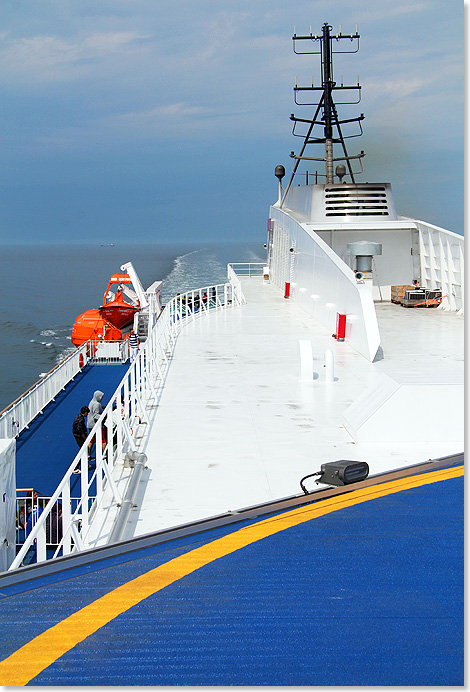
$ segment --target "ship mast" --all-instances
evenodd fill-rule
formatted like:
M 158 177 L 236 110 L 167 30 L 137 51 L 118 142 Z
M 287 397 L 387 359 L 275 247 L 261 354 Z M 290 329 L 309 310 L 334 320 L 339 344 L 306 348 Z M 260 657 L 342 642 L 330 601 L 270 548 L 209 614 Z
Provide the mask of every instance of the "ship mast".
M 311 86 L 294 86 L 295 105 L 316 106 L 316 110 L 312 119 L 299 118 L 292 114 L 289 118 L 294 122 L 293 135 L 304 137 L 304 141 L 298 156 L 292 151 L 290 155 L 295 161 L 291 177 L 285 189 L 280 205 L 281 208 L 301 161 L 325 161 L 325 175 L 327 184 L 334 184 L 334 161 L 345 161 L 351 181 L 355 183 L 351 160 L 360 159 L 366 154 L 362 151 L 358 154 L 350 156 L 346 148 L 345 139 L 362 135 L 361 121 L 365 118 L 363 114 L 353 118 L 339 120 L 333 94 L 336 91 L 342 92 L 341 104 L 358 104 L 361 98 L 361 87 L 358 80 L 357 85 L 351 86 L 338 85 L 334 80 L 333 65 L 333 53 L 356 53 L 359 49 L 359 33 L 347 34 L 338 33 L 333 35 L 331 25 L 324 23 L 321 35 L 313 35 L 311 29 L 309 35 L 297 36 L 294 29 L 293 46 L 295 54 L 308 55 L 320 54 L 321 58 L 321 86 L 314 86 L 313 81 Z M 307 156 L 304 154 L 307 144 L 324 144 L 325 156 L 320 158 Z M 359 131 L 355 134 L 343 135 L 342 124 L 358 123 Z M 298 122 L 308 126 L 306 136 L 297 133 L 296 128 Z M 334 143 L 342 146 L 342 156 L 334 158 Z M 342 50 L 339 46 L 344 39 L 354 44 L 352 48 Z M 313 100 L 309 102 L 302 99 L 304 92 L 314 92 Z M 307 50 L 297 50 L 297 42 L 306 42 L 313 45 L 307 46 Z M 346 172 L 345 165 L 336 167 L 341 181 Z M 322 133 L 317 136 L 312 134 L 322 127 Z

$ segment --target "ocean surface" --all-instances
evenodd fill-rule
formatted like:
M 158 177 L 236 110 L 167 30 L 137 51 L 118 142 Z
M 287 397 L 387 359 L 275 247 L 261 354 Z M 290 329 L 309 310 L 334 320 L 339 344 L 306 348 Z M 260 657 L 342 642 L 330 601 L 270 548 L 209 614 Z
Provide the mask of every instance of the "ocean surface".
M 74 348 L 71 340 L 72 328 L 75 318 L 86 310 L 100 306 L 111 274 L 120 270 L 121 264 L 131 261 L 144 287 L 148 287 L 156 280 L 164 280 L 163 292 L 166 296 L 212 284 L 225 282 L 227 262 L 263 262 L 265 251 L 261 243 L 180 244 L 81 246 L 0 246 L 2 256 L 0 286 L 1 311 L 0 316 L 0 412 L 53 367 Z

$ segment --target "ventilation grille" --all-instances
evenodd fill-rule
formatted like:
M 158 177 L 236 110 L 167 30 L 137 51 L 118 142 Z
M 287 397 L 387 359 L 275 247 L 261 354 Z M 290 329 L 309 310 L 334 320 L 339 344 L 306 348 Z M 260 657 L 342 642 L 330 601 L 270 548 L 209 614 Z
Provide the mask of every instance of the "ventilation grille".
M 386 187 L 382 185 L 355 185 L 353 186 L 345 185 L 339 186 L 325 186 L 325 215 L 328 217 L 337 217 L 354 216 L 358 217 L 379 216 L 389 216 L 389 211 Z

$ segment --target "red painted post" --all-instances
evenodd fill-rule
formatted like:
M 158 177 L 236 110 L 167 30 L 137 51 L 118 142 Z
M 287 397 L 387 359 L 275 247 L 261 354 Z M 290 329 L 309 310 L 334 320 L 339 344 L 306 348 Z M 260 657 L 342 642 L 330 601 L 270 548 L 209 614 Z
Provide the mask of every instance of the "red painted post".
M 346 315 L 344 314 L 337 313 L 336 334 L 336 339 L 339 341 L 345 341 L 346 321 Z
M 285 291 L 284 298 L 288 299 L 290 296 L 290 282 L 285 282 Z

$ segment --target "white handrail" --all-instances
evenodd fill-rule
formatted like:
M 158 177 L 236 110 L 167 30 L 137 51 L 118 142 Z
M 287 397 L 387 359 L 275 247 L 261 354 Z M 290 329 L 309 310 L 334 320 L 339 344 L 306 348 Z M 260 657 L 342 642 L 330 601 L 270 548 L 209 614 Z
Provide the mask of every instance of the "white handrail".
M 232 283 L 202 288 L 176 296 L 166 306 L 122 380 L 88 437 L 72 462 L 55 492 L 50 499 L 9 569 L 19 568 L 30 547 L 36 542 L 38 563 L 46 560 L 46 520 L 53 508 L 60 505 L 62 512 L 62 540 L 55 553 L 66 555 L 86 548 L 89 528 L 94 515 L 102 500 L 105 489 L 110 489 L 115 504 L 121 503 L 122 498 L 113 478 L 113 468 L 128 452 L 137 450 L 136 437 L 137 427 L 148 420 L 145 403 L 155 399 L 157 386 L 162 386 L 169 363 L 169 356 L 178 333 L 187 322 L 212 310 L 225 308 L 239 303 L 240 296 Z M 89 479 L 88 456 L 88 445 L 94 437 L 96 441 L 96 468 Z M 78 478 L 73 474 L 76 467 L 80 468 L 80 499 L 71 505 L 71 484 Z M 94 484 L 95 491 L 92 497 L 89 493 Z M 103 438 L 106 442 L 103 450 L 101 442 Z
M 266 265 L 266 262 L 245 262 L 243 263 L 229 263 L 228 266 L 236 275 L 248 277 L 252 277 L 259 276 L 263 275 L 263 270 Z
M 229 282 L 232 287 L 234 300 L 239 304 L 243 304 L 247 302 L 243 293 L 241 282 L 236 273 L 234 269 L 232 264 L 227 264 L 227 274 Z
M 128 356 L 127 340 L 119 342 L 108 342 L 100 340 L 90 340 L 79 347 L 67 356 L 48 373 L 0 413 L 0 439 L 7 439 L 17 437 L 44 409 L 84 367 L 89 362 L 101 359 L 110 361 L 125 362 Z
M 88 361 L 87 344 L 85 343 L 64 359 L 48 373 L 23 394 L 0 413 L 0 439 L 14 438 L 27 427 L 32 421 L 57 395 L 78 373 Z

